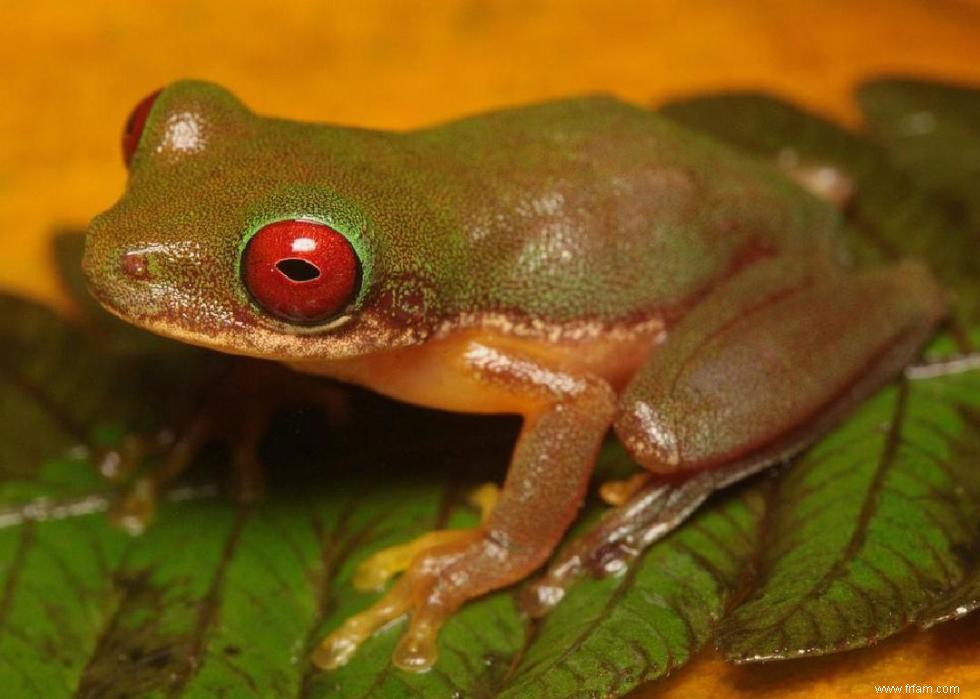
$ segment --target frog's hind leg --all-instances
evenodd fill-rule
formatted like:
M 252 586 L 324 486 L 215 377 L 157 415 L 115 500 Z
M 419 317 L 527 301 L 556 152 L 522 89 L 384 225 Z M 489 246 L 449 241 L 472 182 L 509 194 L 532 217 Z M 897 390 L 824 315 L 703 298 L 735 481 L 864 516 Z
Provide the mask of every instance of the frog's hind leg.
M 634 482 L 641 483 L 624 503 L 606 512 L 595 527 L 563 549 L 544 575 L 525 587 L 520 596 L 522 608 L 533 617 L 541 617 L 562 600 L 569 586 L 585 572 L 597 577 L 615 574 L 625 570 L 633 560 L 648 547 L 678 526 L 713 492 L 770 466 L 770 461 L 760 459 L 732 465 L 720 469 L 700 472 L 684 480 L 668 479 L 650 474 Z
M 653 476 L 647 472 L 640 472 L 622 480 L 613 480 L 604 482 L 599 489 L 600 498 L 607 504 L 617 506 L 624 504 L 649 483 Z
M 678 474 L 732 463 L 784 441 L 798 442 L 795 432 L 812 433 L 817 417 L 829 411 L 839 413 L 867 395 L 911 362 L 945 311 L 945 295 L 924 266 L 912 260 L 849 274 L 816 262 L 774 259 L 758 263 L 716 290 L 677 325 L 663 345 L 652 354 L 622 395 L 614 429 L 634 458 L 651 473 Z
M 562 597 L 565 588 L 584 570 L 603 575 L 624 568 L 631 558 L 679 524 L 713 491 L 792 456 L 835 425 L 850 410 L 910 362 L 944 313 L 944 295 L 924 267 L 911 261 L 854 274 L 827 273 L 821 265 L 772 260 L 727 283 L 684 319 L 642 368 L 622 396 L 614 428 L 634 458 L 653 475 L 623 505 L 607 513 L 596 529 L 564 550 L 541 581 L 528 590 L 524 601 L 530 612 L 540 614 Z

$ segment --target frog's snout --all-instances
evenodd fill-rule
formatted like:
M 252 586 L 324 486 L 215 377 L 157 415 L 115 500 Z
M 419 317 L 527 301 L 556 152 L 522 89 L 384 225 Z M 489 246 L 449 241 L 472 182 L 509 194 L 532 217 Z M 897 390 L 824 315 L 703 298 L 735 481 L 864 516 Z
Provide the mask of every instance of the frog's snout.
M 120 258 L 119 265 L 120 272 L 125 276 L 131 279 L 139 281 L 149 281 L 151 277 L 149 262 L 145 253 L 141 252 L 123 252 Z
M 106 231 L 104 224 L 104 216 L 99 216 L 90 224 L 81 266 L 87 279 L 90 292 L 107 308 L 116 309 L 126 306 L 128 298 L 133 294 L 148 294 L 148 284 L 158 280 L 159 270 L 152 250 L 141 249 L 131 245 L 119 246 Z

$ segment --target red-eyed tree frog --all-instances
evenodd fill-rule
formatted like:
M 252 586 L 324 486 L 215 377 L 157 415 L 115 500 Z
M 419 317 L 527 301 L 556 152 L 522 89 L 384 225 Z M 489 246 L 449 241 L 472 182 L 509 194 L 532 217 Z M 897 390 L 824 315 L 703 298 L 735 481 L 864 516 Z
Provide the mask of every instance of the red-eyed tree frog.
M 945 313 L 945 294 L 922 264 L 910 260 L 868 269 L 850 269 L 839 243 L 840 210 L 811 193 L 769 164 L 743 155 L 651 111 L 606 97 L 572 98 L 501 110 L 404 133 L 298 122 L 255 115 L 223 87 L 182 80 L 147 98 L 132 113 L 123 140 L 129 179 L 123 199 L 91 222 L 84 264 L 94 294 L 110 311 L 137 325 L 184 342 L 280 362 L 302 372 L 350 382 L 410 403 L 454 411 L 520 414 L 524 421 L 499 495 L 486 499 L 484 523 L 472 530 L 433 533 L 397 552 L 373 558 L 362 576 L 379 581 L 405 571 L 377 604 L 346 622 L 323 641 L 313 660 L 324 669 L 344 664 L 372 631 L 405 614 L 410 620 L 393 658 L 402 669 L 424 670 L 436 662 L 438 629 L 465 601 L 528 577 L 547 561 L 581 506 L 600 445 L 611 429 L 647 474 L 624 488 L 607 533 L 548 574 L 534 592 L 542 609 L 558 600 L 564 574 L 628 529 L 634 543 L 648 541 L 656 528 L 657 497 L 668 483 L 675 494 L 716 474 L 740 474 L 776 461 L 804 446 L 852 405 L 909 363 Z M 667 506 L 680 513 L 698 500 L 690 495 Z

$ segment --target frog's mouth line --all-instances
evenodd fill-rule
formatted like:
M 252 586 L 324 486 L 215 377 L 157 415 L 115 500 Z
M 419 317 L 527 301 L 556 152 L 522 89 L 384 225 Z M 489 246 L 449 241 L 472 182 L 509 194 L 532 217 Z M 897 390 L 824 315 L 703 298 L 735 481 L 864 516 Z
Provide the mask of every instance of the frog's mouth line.
M 181 324 L 156 316 L 139 316 L 125 315 L 110 306 L 105 306 L 108 311 L 125 322 L 165 338 L 227 354 L 279 361 L 295 360 L 297 356 L 309 354 L 309 349 L 299 336 L 278 334 L 257 326 L 251 327 L 226 328 L 208 332 L 192 330 Z
M 150 315 L 134 315 L 123 312 L 106 294 L 102 293 L 95 287 L 90 285 L 89 289 L 95 299 L 99 302 L 100 306 L 113 316 L 127 324 L 166 338 L 214 350 L 232 354 L 242 354 L 248 356 L 263 356 L 259 353 L 236 351 L 234 344 L 219 340 L 227 333 L 219 332 L 209 334 L 197 331 L 189 330 L 184 326 Z
M 378 349 L 371 341 L 374 334 L 369 327 L 362 332 L 346 336 L 333 334 L 340 328 L 351 325 L 355 318 L 352 314 L 341 315 L 326 325 L 311 327 L 300 326 L 278 329 L 240 321 L 207 331 L 195 329 L 169 315 L 144 314 L 136 315 L 123 311 L 96 286 L 90 285 L 90 291 L 106 311 L 124 322 L 165 338 L 228 354 L 284 362 L 311 359 L 320 360 L 346 358 L 367 354 Z M 388 347 L 410 344 L 402 338 L 388 338 L 382 343 Z

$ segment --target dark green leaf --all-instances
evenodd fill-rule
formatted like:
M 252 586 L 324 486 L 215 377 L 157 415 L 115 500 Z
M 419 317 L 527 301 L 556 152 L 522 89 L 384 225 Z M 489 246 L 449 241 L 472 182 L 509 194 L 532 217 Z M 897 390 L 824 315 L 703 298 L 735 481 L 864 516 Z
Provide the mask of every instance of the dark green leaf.
M 85 381 L 86 371 L 75 373 L 76 366 L 100 372 L 107 369 L 88 349 L 81 334 L 58 321 L 52 314 L 23 301 L 10 297 L 0 297 L 0 314 L 6 321 L 0 332 L 0 414 L 11 417 L 0 421 L 0 471 L 4 480 L 36 474 L 45 460 L 58 455 L 74 445 L 88 444 L 90 437 L 88 426 L 99 418 L 106 403 L 105 396 L 96 391 L 89 392 L 90 401 L 76 401 L 77 390 Z M 67 367 L 64 360 L 76 352 L 78 363 Z M 96 385 L 108 382 L 96 381 Z
M 937 603 L 921 611 L 917 618 L 918 624 L 924 628 L 930 628 L 939 623 L 961 618 L 980 609 L 980 568 L 978 568 L 978 553 L 972 552 L 973 562 L 967 574 L 960 583 Z
M 682 664 L 703 644 L 737 584 L 741 567 L 754 548 L 762 502 L 756 490 L 733 492 L 676 536 L 654 547 L 627 577 L 581 584 L 528 644 L 526 625 L 507 590 L 475 602 L 450 621 L 440 639 L 441 662 L 433 672 L 417 676 L 392 669 L 389 658 L 402 626 L 397 625 L 372 638 L 349 665 L 334 673 L 317 673 L 307 662 L 309 649 L 329 630 L 377 597 L 354 592 L 349 582 L 357 563 L 377 548 L 401 542 L 436 526 L 473 526 L 476 514 L 457 504 L 461 492 L 459 463 L 466 462 L 465 479 L 499 477 L 513 438 L 512 422 L 496 430 L 479 418 L 480 430 L 459 430 L 452 416 L 426 415 L 380 402 L 366 424 L 391 424 L 391 446 L 380 452 L 368 428 L 360 444 L 344 444 L 336 463 L 321 457 L 319 474 L 301 470 L 278 481 L 268 500 L 243 510 L 228 502 L 196 499 L 165 504 L 145 535 L 131 540 L 112 528 L 103 516 L 111 491 L 82 461 L 49 461 L 44 470 L 57 472 L 72 494 L 39 479 L 30 495 L 49 498 L 48 511 L 77 518 L 37 522 L 12 498 L 0 534 L 10 538 L 11 618 L 16 624 L 0 680 L 25 689 L 33 682 L 55 696 L 75 686 L 80 696 L 167 695 L 212 691 L 265 695 L 354 696 L 442 695 L 459 692 L 467 696 L 520 695 L 529 687 L 567 687 L 577 673 L 589 677 L 583 686 L 603 693 L 623 691 Z M 92 595 L 53 592 L 45 613 L 52 619 L 73 617 L 80 626 L 71 643 L 59 643 L 58 624 L 31 627 L 33 589 L 50 578 L 66 588 L 91 584 Z M 51 562 L 36 552 L 43 532 L 59 532 L 64 544 Z M 56 674 L 45 658 L 46 647 L 65 657 Z M 610 451 L 612 468 L 621 464 L 622 450 Z M 52 316 L 37 312 L 51 327 L 64 327 Z M 564 638 L 573 631 L 580 641 L 568 649 Z M 470 440 L 445 440 L 445 434 L 470 434 Z
M 980 415 L 980 371 L 946 377 L 904 382 L 877 395 L 843 426 L 810 451 L 780 480 L 768 526 L 768 538 L 756 591 L 720 624 L 718 645 L 729 658 L 741 661 L 819 654 L 861 646 L 902 629 L 964 578 L 966 562 L 963 555 L 980 533 L 980 469 L 976 469 L 975 426 Z
M 102 631 L 104 610 L 114 602 L 115 590 L 112 572 L 126 543 L 126 535 L 108 529 L 101 517 L 92 515 L 71 520 L 29 521 L 0 530 L 0 547 L 3 551 L 2 594 L 0 598 L 0 684 L 8 697 L 58 697 L 70 695 Z
M 0 295 L 0 313 L 6 322 L 0 329 L 0 411 L 9 418 L 0 421 L 0 492 L 8 505 L 52 494 L 68 495 L 78 488 L 73 476 L 65 478 L 66 468 L 95 475 L 82 462 L 69 466 L 56 459 L 70 452 L 95 458 L 105 449 L 116 446 L 121 436 L 130 433 L 151 433 L 176 425 L 213 358 L 207 353 L 192 348 L 160 349 L 137 356 L 130 354 L 107 354 L 99 340 L 71 326 L 51 313 L 21 299 Z M 156 339 L 156 348 L 165 344 Z
M 980 89 L 911 80 L 893 79 L 870 82 L 859 89 L 858 98 L 872 134 L 884 145 L 892 162 L 946 207 L 948 214 L 962 222 L 965 232 L 972 237 L 974 246 L 980 246 Z

